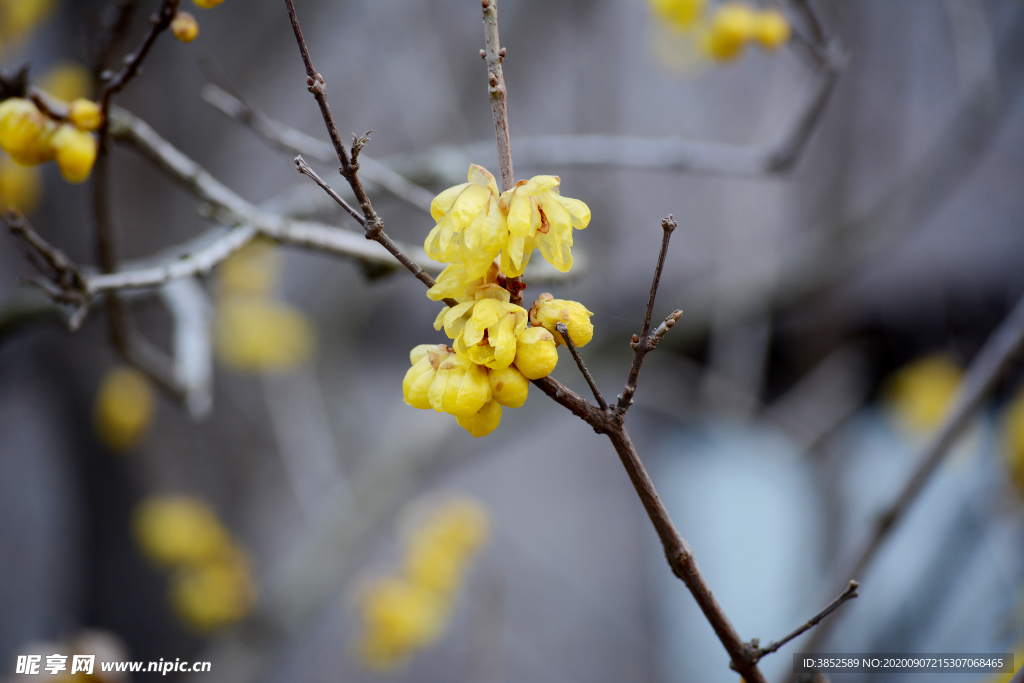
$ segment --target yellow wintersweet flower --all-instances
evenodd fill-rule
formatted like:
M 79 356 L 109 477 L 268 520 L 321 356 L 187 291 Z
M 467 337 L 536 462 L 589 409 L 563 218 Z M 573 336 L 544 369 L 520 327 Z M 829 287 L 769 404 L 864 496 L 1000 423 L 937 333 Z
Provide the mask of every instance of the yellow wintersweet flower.
M 725 3 L 715 12 L 703 37 L 703 47 L 712 58 L 723 61 L 734 59 L 740 54 L 746 43 L 756 37 L 758 15 L 755 10 L 742 3 Z
M 593 335 L 593 326 L 589 318 L 594 314 L 579 303 L 574 301 L 555 299 L 550 293 L 542 293 L 530 308 L 530 321 L 532 325 L 542 327 L 551 332 L 557 344 L 564 345 L 564 340 L 555 327 L 557 323 L 561 322 L 567 325 L 570 337 L 575 347 L 581 347 L 589 343 Z
M 101 439 L 111 450 L 119 452 L 127 451 L 139 443 L 151 424 L 155 410 L 155 396 L 147 378 L 140 371 L 126 367 L 120 367 L 112 370 L 104 378 L 97 395 L 94 410 L 94 421 L 97 432 Z
M 162 566 L 193 565 L 211 562 L 234 551 L 229 536 L 212 509 L 201 499 L 186 496 L 174 495 L 170 496 L 153 496 L 146 499 L 136 508 L 133 517 L 133 526 L 136 539 L 143 552 L 151 561 Z
M 70 124 L 62 124 L 51 139 L 51 146 L 59 169 L 64 179 L 71 183 L 78 184 L 88 179 L 97 156 L 97 142 L 93 135 Z
M 73 100 L 69 105 L 68 118 L 76 127 L 84 131 L 93 131 L 99 128 L 102 121 L 101 111 L 99 105 L 95 102 L 84 97 L 80 97 Z
M 403 391 L 405 402 L 414 407 L 423 409 L 432 408 L 438 412 L 446 412 L 457 417 L 468 417 L 478 412 L 492 396 L 486 368 L 456 353 L 450 346 L 442 345 L 419 345 L 409 353 L 412 364 L 403 381 Z
M 247 558 L 241 549 L 232 546 L 231 551 L 210 562 L 180 568 L 172 576 L 169 592 L 172 606 L 182 621 L 200 633 L 206 633 L 242 620 L 250 611 L 255 601 L 255 591 Z
M 219 303 L 215 339 L 216 350 L 220 360 L 240 371 L 253 372 L 287 371 L 303 363 L 312 351 L 314 335 L 311 325 L 300 311 L 284 303 L 262 298 L 239 295 L 223 296 Z
M 24 98 L 10 98 L 0 103 L 0 147 L 7 151 L 16 162 L 23 165 L 34 165 L 53 159 L 55 150 L 51 148 L 50 141 L 57 129 L 57 124 L 38 109 L 34 103 Z
M 582 201 L 559 196 L 560 177 L 556 176 L 542 176 L 518 182 L 515 187 L 501 195 L 500 206 L 507 214 L 508 240 L 502 251 L 501 267 L 506 276 L 522 276 L 534 247 L 539 248 L 543 257 L 557 269 L 566 273 L 572 266 L 571 247 L 573 243 L 572 229 L 586 229 L 591 217 L 590 209 Z
M 558 358 L 556 345 L 552 334 L 542 327 L 527 327 L 518 338 L 516 357 L 514 361 L 516 367 L 526 379 L 533 380 L 543 378 L 550 374 L 556 366 Z
M 467 280 L 472 280 L 483 276 L 507 241 L 508 232 L 504 215 L 499 209 L 499 192 L 493 176 L 483 167 L 472 164 L 468 174 L 468 182 L 445 190 L 434 199 L 431 205 L 431 213 L 437 224 L 431 231 L 425 241 L 424 248 L 428 256 L 436 261 L 461 264 L 466 273 Z
M 898 420 L 903 426 L 916 433 L 927 433 L 937 427 L 947 415 L 960 384 L 963 371 L 947 356 L 938 354 L 925 357 L 906 365 L 888 380 L 886 390 L 887 396 Z
M 458 417 L 456 422 L 474 437 L 480 437 L 488 435 L 495 430 L 500 423 L 502 412 L 502 405 L 497 401 L 492 399 L 485 404 L 476 414 L 468 417 Z
M 13 208 L 27 214 L 32 212 L 37 205 L 42 192 L 42 178 L 39 169 L 18 164 L 6 154 L 0 162 L 0 209 L 6 210 Z
M 447 604 L 435 591 L 400 577 L 385 577 L 364 588 L 360 597 L 362 622 L 364 626 L 364 632 L 358 646 L 360 657 L 369 668 L 382 671 L 391 669 L 405 661 L 412 652 L 436 639 L 442 632 L 447 619 Z
M 655 15 L 679 28 L 685 28 L 693 25 L 700 17 L 707 0 L 650 0 L 650 4 Z
M 525 329 L 527 321 L 527 311 L 520 306 L 509 303 L 510 293 L 495 283 L 479 287 L 474 294 L 474 300 L 461 303 L 453 307 L 442 310 L 435 321 L 435 329 L 440 330 L 443 324 L 446 334 L 454 341 L 454 349 L 477 364 L 492 368 L 503 368 L 512 363 L 516 353 L 516 341 L 519 334 Z
M 488 376 L 492 391 L 493 400 L 506 407 L 517 408 L 524 404 L 528 394 L 529 380 L 513 364 L 503 368 L 489 370 Z
M 218 275 L 221 291 L 226 294 L 268 295 L 276 285 L 281 271 L 281 259 L 279 250 L 272 240 L 261 237 L 249 243 L 226 259 L 219 268 Z

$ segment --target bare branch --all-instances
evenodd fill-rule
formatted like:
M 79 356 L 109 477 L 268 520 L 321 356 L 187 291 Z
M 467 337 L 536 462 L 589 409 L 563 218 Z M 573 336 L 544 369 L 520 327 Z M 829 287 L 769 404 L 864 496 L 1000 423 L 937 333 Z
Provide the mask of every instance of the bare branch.
M 557 330 L 560 334 L 581 372 L 588 383 L 602 411 L 608 411 L 608 405 L 586 365 L 582 359 L 569 334 L 568 326 L 562 322 L 558 322 L 555 326 Z
M 632 403 L 632 398 L 635 393 L 638 375 L 644 359 L 647 353 L 656 346 L 658 341 L 664 336 L 664 332 L 658 337 L 651 338 L 650 328 L 654 305 L 664 265 L 671 236 L 677 225 L 671 214 L 662 220 L 661 226 L 663 230 L 662 242 L 650 292 L 649 299 L 642 330 L 639 336 L 634 335 L 632 343 L 634 350 L 634 357 L 625 388 L 617 401 L 616 412 L 620 421 Z M 678 317 L 669 324 L 675 313 L 663 323 L 666 332 L 674 324 Z
M 787 643 L 815 626 L 846 601 L 859 597 L 857 591 L 859 584 L 855 581 L 850 581 L 845 591 L 841 594 L 827 606 L 807 622 L 780 640 L 771 642 L 767 647 L 757 649 L 757 656 L 758 660 L 769 654 L 776 652 Z M 756 640 L 752 645 L 757 646 Z
M 897 526 L 972 419 L 980 405 L 1024 348 L 1024 295 L 1010 313 L 988 339 L 969 367 L 948 416 L 917 458 L 917 465 L 895 499 L 878 518 L 877 524 L 850 561 L 842 564 L 837 575 L 848 581 L 863 576 L 873 561 L 878 551 Z M 817 630 L 808 645 L 808 651 L 813 651 L 821 644 L 835 622 L 830 622 Z
M 284 125 L 270 118 L 247 103 L 213 84 L 207 84 L 202 91 L 203 98 L 210 104 L 228 116 L 246 125 L 260 137 L 275 147 L 292 155 L 298 154 L 325 163 L 332 163 L 337 159 L 334 150 L 330 144 Z M 368 192 L 372 192 L 375 185 L 413 206 L 429 214 L 433 193 L 411 182 L 375 159 L 359 154 L 360 175 Z
M 299 173 L 308 176 L 354 219 L 362 226 L 366 228 L 366 219 L 356 211 L 342 198 L 310 167 L 300 155 L 295 158 L 294 162 Z
M 483 53 L 488 73 L 489 94 L 495 127 L 502 191 L 511 190 L 515 183 L 511 153 L 507 108 L 507 91 L 503 76 L 502 62 L 505 55 L 505 49 L 501 47 L 499 37 L 497 0 L 482 0 L 484 30 L 486 47 Z

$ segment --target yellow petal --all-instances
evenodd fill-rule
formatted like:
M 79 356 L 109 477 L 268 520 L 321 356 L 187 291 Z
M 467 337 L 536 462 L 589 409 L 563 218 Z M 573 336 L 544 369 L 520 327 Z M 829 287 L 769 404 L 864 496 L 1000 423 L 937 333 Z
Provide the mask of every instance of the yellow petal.
M 444 190 L 432 200 L 431 207 L 431 214 L 435 221 L 440 221 L 445 214 L 450 210 L 461 193 L 465 189 L 469 186 L 469 183 L 464 183 Z
M 502 407 L 497 401 L 491 400 L 479 411 L 472 416 L 465 418 L 458 418 L 458 423 L 474 437 L 480 437 L 488 435 L 496 429 L 499 424 L 501 419 Z
M 492 391 L 493 399 L 506 407 L 517 408 L 524 404 L 528 395 L 529 381 L 513 364 L 503 368 L 489 370 L 489 379 Z
M 589 224 L 591 217 L 591 213 L 589 207 L 583 202 L 579 200 L 558 195 L 554 195 L 554 199 L 568 212 L 571 217 L 573 227 L 577 229 L 585 229 Z

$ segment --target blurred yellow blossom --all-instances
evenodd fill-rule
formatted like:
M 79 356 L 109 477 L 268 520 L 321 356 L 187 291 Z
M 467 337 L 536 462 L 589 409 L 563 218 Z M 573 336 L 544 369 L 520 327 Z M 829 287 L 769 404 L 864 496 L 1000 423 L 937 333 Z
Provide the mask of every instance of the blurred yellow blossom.
M 24 37 L 49 17 L 57 4 L 55 0 L 0 0 L 0 33 L 5 38 L 16 41 Z
M 225 295 L 219 300 L 215 340 L 217 355 L 222 362 L 240 371 L 253 372 L 285 371 L 302 364 L 308 357 L 312 349 L 314 336 L 311 325 L 300 311 L 285 303 L 264 298 L 239 295 Z
M 39 87 L 52 96 L 65 102 L 71 102 L 79 98 L 86 98 L 90 96 L 92 89 L 92 76 L 87 68 L 77 62 L 62 62 L 49 69 L 40 79 Z
M 63 124 L 52 137 L 51 144 L 57 165 L 64 179 L 71 183 L 78 184 L 88 179 L 97 156 L 97 142 L 93 135 L 71 124 Z
M 78 97 L 69 104 L 68 119 L 75 126 L 81 130 L 86 131 L 93 131 L 99 128 L 102 122 L 102 117 L 99 105 L 93 101 L 82 97 Z
M 691 26 L 700 18 L 707 0 L 650 0 L 651 7 L 655 15 L 675 27 L 683 28 Z
M 27 214 L 31 213 L 37 206 L 42 193 L 42 177 L 39 169 L 18 164 L 5 154 L 0 162 L 0 209 L 7 210 L 12 208 Z
M 215 7 L 223 2 L 225 0 L 193 0 L 195 5 L 200 8 L 208 9 Z
M 171 577 L 170 598 L 173 608 L 183 622 L 200 632 L 209 632 L 241 620 L 250 612 L 255 600 L 255 589 L 251 578 L 247 559 L 243 551 L 234 547 L 231 552 L 221 555 L 211 561 L 196 565 L 186 565 L 175 571 Z
M 281 272 L 281 256 L 280 251 L 273 241 L 267 238 L 257 238 L 230 256 L 221 264 L 218 274 L 222 293 L 231 294 L 269 295 L 276 285 Z
M 364 585 L 357 596 L 362 626 L 357 652 L 364 664 L 373 670 L 387 671 L 405 662 L 412 653 L 435 641 L 447 626 L 454 598 L 462 582 L 468 562 L 488 535 L 487 513 L 478 502 L 464 495 L 431 506 L 420 520 L 405 525 L 403 569 L 398 573 L 378 578 Z M 413 512 L 422 513 L 425 507 L 418 505 L 406 513 L 407 518 Z
M 193 15 L 187 12 L 178 11 L 171 23 L 171 30 L 176 39 L 185 43 L 189 43 L 195 40 L 199 32 L 199 26 L 197 21 Z
M 139 443 L 151 424 L 155 410 L 155 396 L 148 380 L 140 371 L 127 367 L 119 367 L 110 371 L 102 381 L 94 405 L 94 424 L 100 438 L 111 450 L 122 452 L 127 451 Z
M 703 36 L 703 45 L 710 57 L 719 60 L 730 60 L 736 58 L 742 51 L 746 43 L 756 37 L 757 15 L 755 10 L 742 3 L 730 2 L 719 7 L 710 20 Z
M 201 499 L 184 496 L 152 496 L 144 500 L 135 510 L 133 520 L 135 537 L 140 547 L 150 560 L 162 566 L 175 566 L 181 564 L 196 564 L 214 560 L 230 551 L 229 535 L 220 523 L 212 509 Z
M 1018 393 L 1006 408 L 1002 416 L 1003 428 L 1003 445 L 1011 482 L 1020 493 L 1024 494 L 1024 389 Z
M 919 359 L 898 370 L 887 382 L 885 393 L 899 423 L 912 432 L 927 433 L 937 427 L 947 415 L 960 383 L 963 371 L 948 356 L 936 354 Z

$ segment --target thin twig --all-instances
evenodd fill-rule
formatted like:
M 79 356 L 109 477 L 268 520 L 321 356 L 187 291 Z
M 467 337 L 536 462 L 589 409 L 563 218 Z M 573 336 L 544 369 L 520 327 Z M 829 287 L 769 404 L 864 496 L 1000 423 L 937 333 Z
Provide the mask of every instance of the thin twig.
M 305 161 L 301 155 L 294 158 L 294 162 L 299 173 L 308 176 L 353 218 L 362 226 L 365 228 L 366 224 L 366 219 L 334 191 Z
M 890 536 L 970 422 L 980 405 L 1024 348 L 1024 295 L 1010 313 L 990 336 L 967 370 L 949 415 L 917 458 L 917 465 L 895 499 L 878 518 L 876 525 L 851 561 L 841 564 L 837 576 L 847 581 L 863 577 L 883 544 Z M 817 630 L 808 645 L 808 651 L 813 651 L 824 641 L 835 622 L 830 622 Z
M 769 654 L 774 653 L 787 643 L 815 626 L 846 601 L 859 597 L 857 591 L 859 584 L 855 581 L 850 581 L 845 591 L 807 622 L 780 640 L 774 641 L 765 647 L 757 649 L 757 656 L 758 660 Z
M 250 128 L 255 134 L 275 147 L 292 155 L 302 155 L 323 163 L 333 163 L 336 158 L 335 151 L 330 144 L 273 120 L 247 102 L 215 85 L 208 84 L 203 87 L 202 94 L 204 100 L 223 113 Z M 359 161 L 360 175 L 368 192 L 372 191 L 371 183 L 413 206 L 429 214 L 433 193 L 411 182 L 375 159 L 360 154 Z
M 580 355 L 570 336 L 567 325 L 563 322 L 558 322 L 555 326 L 557 330 L 560 334 L 581 372 L 589 385 L 600 408 L 604 411 L 608 411 L 608 405 L 590 372 Z
M 326 96 L 326 85 L 324 79 L 315 69 L 300 27 L 292 0 L 285 0 L 294 34 L 299 47 L 307 75 L 307 87 L 318 103 L 327 130 L 341 166 L 339 170 L 343 177 L 347 180 L 366 219 L 367 231 L 380 230 L 384 225 L 375 212 L 358 176 L 358 165 L 351 160 L 339 133 Z
M 625 387 L 617 402 L 616 411 L 621 419 L 632 403 L 632 398 L 636 390 L 638 375 L 644 359 L 648 351 L 652 349 L 657 342 L 651 345 L 650 328 L 654 305 L 664 265 L 671 236 L 677 225 L 671 214 L 662 220 L 661 225 L 663 232 L 661 247 L 653 279 L 641 334 L 633 337 L 632 345 L 634 349 L 634 357 Z M 667 320 L 664 324 L 667 330 L 670 326 Z

